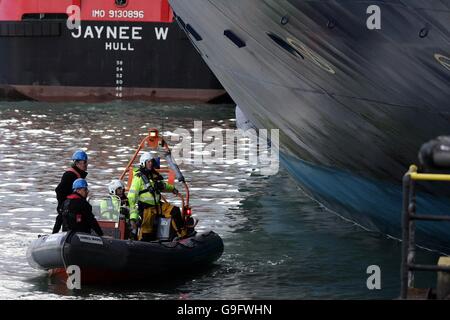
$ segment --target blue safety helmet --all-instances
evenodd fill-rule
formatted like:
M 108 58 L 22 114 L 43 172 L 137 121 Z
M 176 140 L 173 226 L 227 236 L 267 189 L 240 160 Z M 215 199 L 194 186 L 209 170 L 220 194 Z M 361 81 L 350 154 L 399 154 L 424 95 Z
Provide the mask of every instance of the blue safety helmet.
M 88 188 L 88 184 L 86 180 L 81 178 L 76 180 L 75 180 L 72 186 L 73 191 L 84 188 Z
M 72 160 L 77 161 L 86 161 L 88 160 L 88 156 L 87 156 L 86 152 L 85 152 L 81 150 L 77 150 L 72 156 Z

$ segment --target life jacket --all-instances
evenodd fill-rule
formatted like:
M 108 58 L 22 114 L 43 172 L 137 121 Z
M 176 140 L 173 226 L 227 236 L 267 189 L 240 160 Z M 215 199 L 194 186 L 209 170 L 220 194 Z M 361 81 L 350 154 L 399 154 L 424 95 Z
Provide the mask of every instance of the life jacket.
M 152 196 L 153 200 L 153 205 L 146 205 L 146 204 L 141 202 L 141 203 L 144 207 L 155 206 L 159 206 L 160 204 L 161 195 L 160 191 L 157 187 L 157 181 L 148 178 L 147 175 L 142 172 L 138 172 L 136 175 L 137 177 L 142 179 L 144 183 L 144 189 L 140 191 L 139 192 L 139 196 L 144 195 L 142 194 L 148 193 Z
M 69 208 L 70 202 L 71 200 L 82 199 L 81 195 L 75 194 L 70 194 L 66 199 L 63 205 L 62 215 L 63 217 L 63 224 L 65 229 L 69 229 L 70 230 L 74 228 L 75 227 L 73 223 L 77 224 L 82 222 L 82 215 L 83 214 L 70 212 Z
M 118 220 L 121 212 L 121 202 L 122 200 L 113 196 L 108 197 L 108 198 L 101 200 L 100 205 L 100 213 L 102 217 L 107 219 L 110 220 Z
M 68 169 L 67 168 L 66 172 L 70 172 L 74 173 L 77 177 L 77 179 L 80 179 L 81 177 L 80 173 L 75 169 L 72 167 Z

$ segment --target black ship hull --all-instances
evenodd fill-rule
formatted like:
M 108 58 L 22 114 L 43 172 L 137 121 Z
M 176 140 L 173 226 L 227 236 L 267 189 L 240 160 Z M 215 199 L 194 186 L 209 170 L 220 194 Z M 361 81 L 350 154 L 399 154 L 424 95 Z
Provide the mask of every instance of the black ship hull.
M 417 153 L 421 144 L 437 136 L 450 134 L 449 112 L 450 102 L 450 1 L 386 1 L 377 3 L 381 10 L 382 24 L 380 30 L 369 30 L 367 24 L 369 3 L 360 1 L 285 1 L 265 0 L 227 1 L 223 0 L 193 1 L 171 0 L 172 8 L 206 61 L 233 99 L 252 123 L 259 128 L 279 128 L 282 162 L 304 189 L 328 208 L 368 228 L 399 237 L 401 229 L 401 179 L 411 163 L 417 163 Z M 449 188 L 436 189 L 428 188 L 418 196 L 419 211 L 431 213 L 450 213 Z M 444 224 L 423 222 L 418 225 L 420 243 L 438 248 L 450 248 L 450 230 Z
M 163 101 L 172 100 L 211 101 L 224 95 L 225 91 L 194 48 L 190 44 L 186 36 L 175 23 L 82 21 L 81 29 L 68 30 L 65 20 L 32 20 L 28 21 L 0 21 L 0 98 L 13 100 L 22 99 L 32 99 L 42 101 L 105 101 L 118 99 Z

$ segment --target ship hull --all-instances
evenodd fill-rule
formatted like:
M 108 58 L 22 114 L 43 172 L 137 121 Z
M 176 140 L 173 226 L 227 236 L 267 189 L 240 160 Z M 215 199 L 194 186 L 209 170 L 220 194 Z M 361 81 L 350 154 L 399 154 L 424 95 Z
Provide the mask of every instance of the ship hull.
M 450 107 L 450 37 L 449 33 L 450 1 L 410 1 L 408 6 L 399 1 L 386 1 L 380 4 L 383 19 L 381 30 L 368 30 L 367 25 L 367 3 L 358 1 L 262 1 L 250 0 L 233 3 L 224 0 L 194 1 L 170 0 L 172 8 L 190 35 L 191 39 L 227 91 L 252 123 L 259 128 L 279 128 L 282 163 L 306 191 L 331 210 L 368 228 L 399 237 L 401 233 L 401 180 L 409 165 L 417 162 L 417 153 L 422 143 L 439 135 L 450 134 L 448 111 Z M 419 209 L 431 213 L 450 213 L 449 189 L 425 186 L 419 198 Z M 441 223 L 418 223 L 420 242 L 433 247 L 449 248 L 450 231 Z
M 194 48 L 190 44 L 186 36 L 175 23 L 114 21 L 82 21 L 80 29 L 68 30 L 65 20 L 53 21 L 0 21 L 0 60 L 4 63 L 0 64 L 0 97 L 7 100 L 28 99 L 43 101 L 85 101 L 90 102 L 114 100 L 146 100 L 159 101 L 182 100 L 208 102 L 223 96 L 225 91 Z

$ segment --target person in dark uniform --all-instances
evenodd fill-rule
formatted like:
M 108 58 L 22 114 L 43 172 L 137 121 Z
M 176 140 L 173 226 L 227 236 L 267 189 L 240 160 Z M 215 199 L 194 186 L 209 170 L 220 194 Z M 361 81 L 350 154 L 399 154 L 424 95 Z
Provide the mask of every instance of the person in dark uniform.
M 80 178 L 85 179 L 88 173 L 86 172 L 88 165 L 88 157 L 86 153 L 82 150 L 78 150 L 73 154 L 72 159 L 73 162 L 71 168 L 67 169 L 63 175 L 59 184 L 55 190 L 58 203 L 57 208 L 57 215 L 55 223 L 53 229 L 53 233 L 57 233 L 60 231 L 62 224 L 62 208 L 63 204 L 66 199 L 72 192 L 72 186 L 75 180 Z
M 73 193 L 67 197 L 63 204 L 62 211 L 63 231 L 70 231 L 88 233 L 90 234 L 93 229 L 98 236 L 103 236 L 103 232 L 92 212 L 92 207 L 86 200 L 89 192 L 86 180 L 82 179 L 78 179 L 73 183 L 72 190 L 73 188 Z

